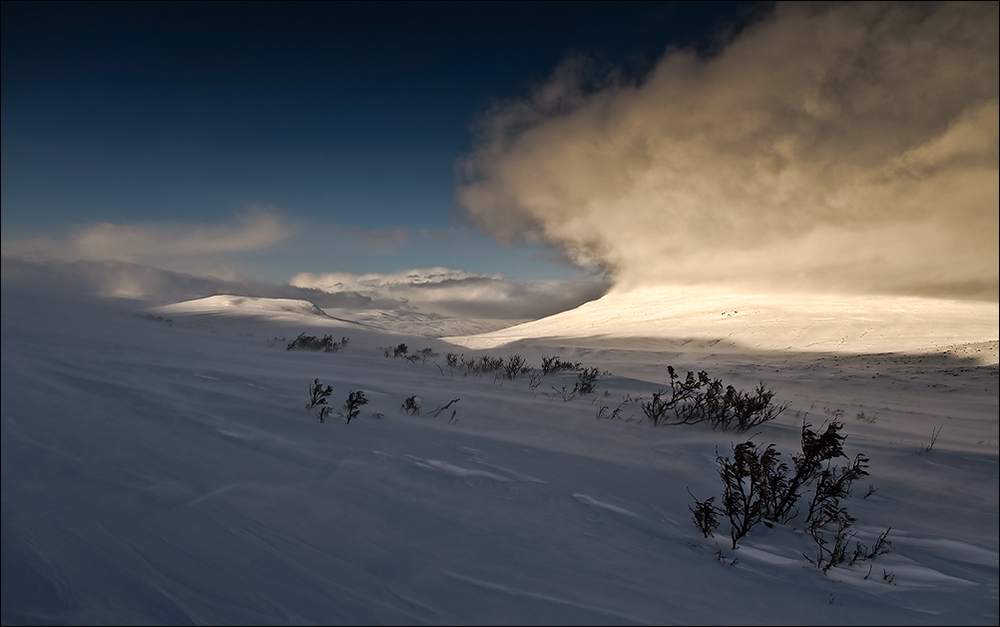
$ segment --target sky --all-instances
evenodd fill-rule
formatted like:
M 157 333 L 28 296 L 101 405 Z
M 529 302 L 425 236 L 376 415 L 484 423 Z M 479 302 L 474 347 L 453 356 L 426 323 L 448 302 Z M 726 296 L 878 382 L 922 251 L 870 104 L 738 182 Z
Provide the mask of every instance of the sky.
M 4 3 L 2 7 L 2 233 L 5 274 L 38 263 L 92 278 L 109 295 L 164 300 L 228 290 L 286 295 L 288 288 L 319 291 L 327 297 L 399 298 L 414 304 L 482 298 L 489 308 L 503 301 L 503 316 L 530 317 L 595 297 L 607 290 L 668 283 L 711 284 L 997 299 L 998 276 L 998 20 L 996 3 L 974 5 L 686 3 L 256 4 Z

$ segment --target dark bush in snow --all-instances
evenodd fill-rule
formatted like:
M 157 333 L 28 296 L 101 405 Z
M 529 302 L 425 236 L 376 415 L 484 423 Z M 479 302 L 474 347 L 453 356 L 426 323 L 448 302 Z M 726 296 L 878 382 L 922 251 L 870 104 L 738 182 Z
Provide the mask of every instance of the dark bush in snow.
M 343 415 L 348 423 L 359 415 L 361 406 L 367 404 L 368 400 L 365 396 L 363 390 L 352 390 L 349 395 L 343 406 Z
M 317 378 L 310 387 L 310 400 L 307 405 L 307 409 L 312 409 L 318 406 L 327 404 L 327 397 L 329 397 L 332 392 L 332 387 L 328 385 L 324 388 Z
M 705 370 L 695 374 L 689 371 L 683 381 L 672 366 L 668 366 L 669 390 L 660 390 L 654 393 L 649 401 L 641 402 L 641 408 L 654 426 L 707 423 L 714 428 L 744 432 L 775 418 L 788 408 L 788 402 L 777 405 L 772 404 L 774 391 L 766 388 L 762 381 L 753 392 L 737 390 L 732 386 L 724 386 L 720 379 L 711 379 Z
M 561 371 L 576 371 L 581 369 L 581 365 L 579 362 L 575 363 L 561 361 L 559 356 L 546 356 L 542 358 L 542 370 L 544 374 L 549 374 Z
M 326 335 L 321 339 L 314 336 L 307 335 L 303 332 L 294 340 L 288 344 L 286 350 L 302 350 L 332 352 L 339 352 L 345 349 L 350 339 L 346 337 L 342 337 L 340 341 L 334 341 L 331 335 Z
M 524 374 L 530 371 L 531 367 L 527 365 L 525 359 L 521 356 L 517 354 L 509 355 L 502 365 L 503 375 L 506 379 L 513 380 L 520 374 Z
M 421 402 L 419 397 L 416 395 L 408 396 L 401 405 L 400 410 L 404 411 L 408 414 L 413 415 L 419 415 Z
M 812 490 L 806 517 L 807 529 L 820 548 L 817 559 L 808 558 L 825 572 L 833 566 L 848 560 L 848 544 L 855 534 L 849 529 L 855 520 L 841 504 L 841 500 L 850 496 L 852 483 L 867 474 L 868 458 L 859 453 L 849 465 L 837 466 L 832 461 L 840 457 L 848 458 L 842 449 L 846 436 L 839 434 L 844 424 L 834 421 L 821 433 L 813 430 L 809 423 L 803 423 L 800 454 L 792 456 L 791 466 L 782 461 L 774 445 L 756 445 L 750 440 L 732 446 L 732 457 L 717 455 L 720 477 L 723 482 L 722 505 L 714 507 L 712 498 L 702 501 L 695 500 L 695 506 L 691 508 L 696 526 L 708 537 L 715 528 L 713 513 L 724 515 L 729 520 L 732 548 L 760 522 L 786 523 L 800 514 L 796 504 L 805 492 Z M 886 531 L 871 548 L 858 542 L 849 563 L 874 557 L 887 551 Z M 832 542 L 824 534 L 824 530 L 835 528 Z

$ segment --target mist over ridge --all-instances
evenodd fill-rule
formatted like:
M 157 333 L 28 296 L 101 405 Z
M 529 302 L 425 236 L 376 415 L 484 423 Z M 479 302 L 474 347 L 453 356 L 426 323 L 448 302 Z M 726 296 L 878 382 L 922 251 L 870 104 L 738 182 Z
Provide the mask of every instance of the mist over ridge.
M 606 268 L 620 291 L 646 285 L 716 283 L 760 288 L 938 296 L 995 300 L 998 295 L 998 213 L 1000 180 L 998 164 L 998 5 L 945 3 L 930 5 L 874 4 L 782 5 L 707 58 L 686 50 L 669 50 L 640 83 L 605 76 L 599 88 L 582 64 L 570 61 L 529 97 L 497 106 L 480 119 L 478 144 L 462 165 L 467 178 L 456 194 L 468 218 L 501 241 L 538 240 L 557 247 L 578 263 Z

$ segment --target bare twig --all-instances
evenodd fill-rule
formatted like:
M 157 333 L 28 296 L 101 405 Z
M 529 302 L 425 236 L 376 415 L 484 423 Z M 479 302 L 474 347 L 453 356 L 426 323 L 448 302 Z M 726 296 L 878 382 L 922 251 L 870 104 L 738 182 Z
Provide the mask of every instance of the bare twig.
M 453 404 L 461 400 L 459 398 L 453 398 L 449 403 L 434 410 L 432 410 L 431 415 L 434 417 L 440 416 L 439 415 Z
M 933 448 L 943 428 L 943 425 L 940 425 L 932 430 L 932 436 L 929 444 L 924 448 L 924 452 L 930 452 Z

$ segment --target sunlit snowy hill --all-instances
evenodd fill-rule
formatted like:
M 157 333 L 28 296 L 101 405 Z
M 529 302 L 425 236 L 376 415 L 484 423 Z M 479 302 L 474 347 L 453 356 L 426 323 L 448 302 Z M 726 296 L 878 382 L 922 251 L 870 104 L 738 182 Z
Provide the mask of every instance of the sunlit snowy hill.
M 854 353 L 870 353 L 912 351 L 940 351 L 956 345 L 996 340 L 1000 334 L 1000 307 L 997 303 L 946 300 L 916 297 L 795 294 L 755 294 L 700 287 L 665 287 L 610 294 L 572 310 L 505 329 L 469 337 L 453 337 L 449 340 L 474 349 L 491 348 L 529 338 L 652 338 L 682 340 L 722 340 L 745 349 Z
M 393 333 L 437 337 L 448 335 L 480 333 L 508 327 L 520 321 L 501 319 L 459 318 L 410 310 L 332 308 L 322 309 L 307 300 L 227 295 L 217 295 L 153 308 L 149 311 L 162 316 L 213 316 L 267 320 L 280 324 L 296 323 L 311 326 L 356 326 Z
M 163 315 L 212 315 L 257 318 L 287 323 L 296 322 L 301 324 L 314 325 L 344 326 L 351 323 L 330 316 L 310 301 L 295 299 L 252 297 L 229 295 L 216 295 L 214 296 L 157 307 L 154 311 Z

